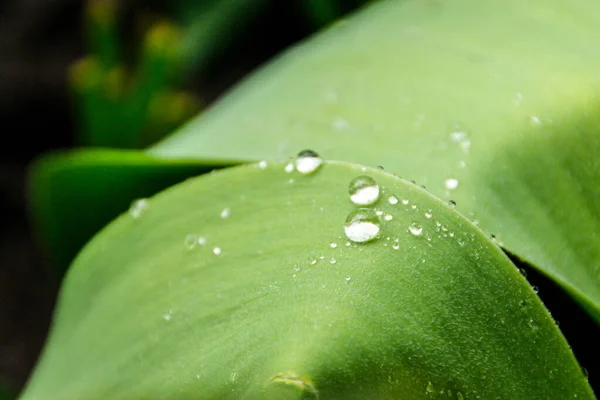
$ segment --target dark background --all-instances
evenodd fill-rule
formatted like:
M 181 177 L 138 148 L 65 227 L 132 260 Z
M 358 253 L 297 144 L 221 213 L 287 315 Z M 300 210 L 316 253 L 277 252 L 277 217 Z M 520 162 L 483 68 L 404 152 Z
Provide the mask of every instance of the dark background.
M 59 279 L 46 264 L 34 240 L 27 216 L 27 166 L 39 155 L 55 149 L 74 147 L 76 129 L 66 73 L 70 65 L 85 54 L 83 35 L 84 0 L 0 0 L 0 130 L 3 139 L 0 154 L 0 385 L 16 393 L 22 388 L 38 356 L 47 333 L 59 285 Z M 283 49 L 311 33 L 312 26 L 291 0 L 271 2 L 233 43 L 200 75 L 193 74 L 188 86 L 206 102 L 211 102 L 245 75 Z M 596 342 L 600 335 L 600 328 L 567 296 L 550 281 L 515 259 L 516 263 L 526 270 L 531 283 L 540 287 L 540 296 L 556 318 L 582 365 L 588 369 L 592 385 L 600 392 L 598 383 L 600 351 Z M 123 40 L 134 45 L 130 28 L 137 18 L 147 12 L 161 12 L 161 2 L 127 1 L 120 2 L 120 23 L 123 27 Z

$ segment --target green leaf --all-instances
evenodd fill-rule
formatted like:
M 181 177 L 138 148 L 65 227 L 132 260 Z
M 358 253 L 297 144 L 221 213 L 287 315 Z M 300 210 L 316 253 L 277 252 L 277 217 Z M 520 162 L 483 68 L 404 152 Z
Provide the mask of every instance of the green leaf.
M 36 231 L 50 263 L 61 275 L 77 253 L 86 242 L 107 223 L 129 208 L 133 200 L 146 197 L 189 177 L 209 171 L 211 168 L 199 161 L 168 161 L 154 158 L 139 152 L 120 150 L 84 150 L 51 154 L 38 160 L 31 168 L 29 181 L 31 202 L 30 208 Z
M 426 185 L 437 197 L 456 200 L 460 211 L 480 224 L 485 231 L 496 234 L 507 250 L 531 263 L 560 284 L 600 321 L 600 213 L 596 204 L 600 194 L 600 118 L 598 98 L 600 59 L 596 37 L 600 19 L 600 3 L 589 0 L 546 0 L 491 2 L 460 0 L 449 2 L 392 0 L 379 2 L 283 55 L 240 85 L 214 107 L 150 150 L 156 157 L 247 161 L 283 159 L 303 148 L 313 148 L 328 158 L 377 165 Z
M 183 182 L 151 198 L 145 211 L 135 218 L 125 213 L 96 236 L 78 256 L 65 279 L 50 340 L 22 399 L 63 399 L 202 398 L 206 399 L 303 398 L 343 399 L 499 398 L 514 399 L 593 399 L 593 394 L 560 331 L 523 276 L 491 240 L 454 209 L 417 186 L 382 171 L 340 162 L 329 162 L 312 176 L 285 172 L 283 164 L 245 166 L 219 171 Z M 365 174 L 376 179 L 382 197 L 371 209 L 382 211 L 380 236 L 372 242 L 348 245 L 343 229 L 347 215 L 358 208 L 350 200 L 347 187 L 352 178 Z

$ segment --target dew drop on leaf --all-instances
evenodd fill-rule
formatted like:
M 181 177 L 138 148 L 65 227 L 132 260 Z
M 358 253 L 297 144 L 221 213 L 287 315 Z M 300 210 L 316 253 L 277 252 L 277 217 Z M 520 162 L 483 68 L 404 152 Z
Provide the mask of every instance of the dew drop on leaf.
M 412 223 L 409 227 L 409 231 L 412 235 L 416 236 L 420 236 L 422 234 L 423 228 L 417 223 Z
M 388 198 L 388 202 L 390 205 L 394 205 L 398 204 L 399 200 L 396 196 L 393 195 Z
M 373 210 L 369 209 L 361 208 L 351 212 L 347 217 L 345 222 L 344 229 L 346 235 L 349 240 L 356 243 L 361 243 L 370 241 L 376 238 L 380 230 L 380 225 L 378 217 Z
M 195 247 L 198 242 L 196 235 L 192 234 L 187 234 L 184 239 L 184 246 L 191 250 Z
M 139 219 L 142 215 L 148 208 L 149 204 L 148 200 L 144 198 L 140 199 L 138 199 L 133 201 L 129 209 L 129 214 L 135 219 Z
M 295 161 L 296 170 L 300 173 L 304 175 L 308 175 L 313 173 L 317 171 L 321 167 L 323 163 L 323 159 L 315 152 L 311 150 L 304 150 L 299 153 Z
M 376 183 L 374 179 L 368 176 L 358 176 L 351 181 L 348 189 L 351 201 L 357 205 L 371 205 L 375 203 L 379 200 L 380 192 L 378 184 Z

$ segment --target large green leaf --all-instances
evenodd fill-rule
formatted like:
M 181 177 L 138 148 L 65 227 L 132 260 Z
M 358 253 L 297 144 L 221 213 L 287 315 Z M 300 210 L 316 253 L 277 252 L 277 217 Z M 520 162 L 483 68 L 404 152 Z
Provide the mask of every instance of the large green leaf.
M 450 206 L 420 188 L 383 171 L 332 161 L 311 176 L 285 171 L 283 164 L 236 167 L 188 180 L 151 198 L 145 211 L 135 216 L 125 213 L 96 236 L 77 257 L 64 282 L 49 343 L 22 399 L 138 399 L 153 398 L 206 399 L 301 398 L 346 399 L 494 398 L 511 399 L 593 399 L 593 395 L 564 338 L 526 280 L 490 238 Z M 380 236 L 370 243 L 346 244 L 343 221 L 357 207 L 349 200 L 348 183 L 362 173 L 375 178 L 383 195 L 371 209 L 382 211 Z
M 203 115 L 149 151 L 158 157 L 211 159 L 225 162 L 282 159 L 303 148 L 313 148 L 329 158 L 380 166 L 425 185 L 439 197 L 457 200 L 460 212 L 479 222 L 486 231 L 494 233 L 509 251 L 536 266 L 559 283 L 600 320 L 600 213 L 597 200 L 600 196 L 600 129 L 598 93 L 600 64 L 597 35 L 600 24 L 600 3 L 589 0 L 546 0 L 490 2 L 477 0 L 413 1 L 388 0 L 376 4 L 282 56 L 250 78 Z

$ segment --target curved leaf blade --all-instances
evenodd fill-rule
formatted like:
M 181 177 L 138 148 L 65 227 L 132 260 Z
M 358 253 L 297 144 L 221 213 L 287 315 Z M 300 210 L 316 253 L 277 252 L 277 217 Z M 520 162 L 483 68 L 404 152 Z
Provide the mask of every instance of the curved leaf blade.
M 568 398 L 593 399 L 593 395 L 568 346 L 554 322 L 524 278 L 496 245 L 459 213 L 424 190 L 383 171 L 331 161 L 313 176 L 286 173 L 282 164 L 231 168 L 189 180 L 152 197 L 147 211 L 136 219 L 124 214 L 95 237 L 77 257 L 64 282 L 57 315 L 48 346 L 22 399 L 103 398 L 279 398 L 283 393 L 290 398 L 362 399 L 367 398 L 498 398 L 525 399 Z M 375 208 L 382 211 L 381 237 L 370 243 L 346 246 L 343 225 L 347 215 L 357 208 L 349 201 L 348 182 L 362 173 L 374 177 L 384 194 Z M 191 245 L 189 234 L 205 237 L 206 245 Z M 410 225 L 419 223 L 423 231 L 410 233 Z M 394 205 L 387 201 L 392 194 L 400 200 Z

